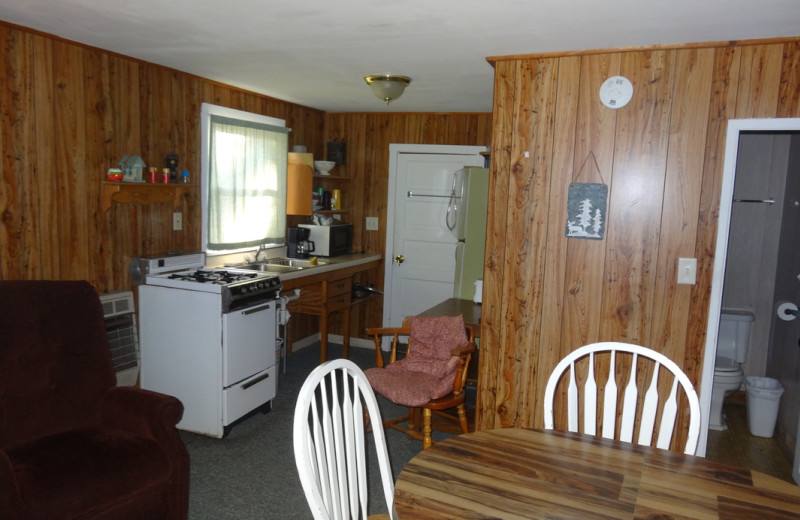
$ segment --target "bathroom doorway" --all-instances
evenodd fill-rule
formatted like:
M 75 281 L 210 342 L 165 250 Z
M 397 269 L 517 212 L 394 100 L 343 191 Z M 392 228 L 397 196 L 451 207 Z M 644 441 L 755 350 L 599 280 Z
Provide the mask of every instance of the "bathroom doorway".
M 791 182 L 800 175 L 800 119 L 754 119 L 729 121 L 720 207 L 719 227 L 714 269 L 701 394 L 701 405 L 705 411 L 709 402 L 720 314 L 722 307 L 751 310 L 756 317 L 752 327 L 747 360 L 742 366 L 746 375 L 773 377 L 784 381 L 784 387 L 800 385 L 800 376 L 790 372 L 798 370 L 798 331 L 788 332 L 788 338 L 794 333 L 794 341 L 787 341 L 785 327 L 775 324 L 775 300 L 786 297 L 786 290 L 794 290 L 800 300 L 800 264 L 798 258 L 795 219 L 800 218 L 800 182 Z M 788 388 L 782 399 L 776 436 L 788 453 L 794 451 L 800 412 L 799 395 Z M 706 454 L 707 419 L 704 423 L 698 454 Z

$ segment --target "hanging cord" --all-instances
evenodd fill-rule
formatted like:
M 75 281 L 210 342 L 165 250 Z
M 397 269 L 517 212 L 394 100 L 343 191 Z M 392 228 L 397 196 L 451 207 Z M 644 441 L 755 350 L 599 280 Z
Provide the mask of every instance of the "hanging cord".
M 459 197 L 456 197 L 456 174 L 454 171 L 453 176 L 453 182 L 446 215 L 446 225 L 448 230 L 452 231 L 455 229 L 457 222 L 457 215 L 458 209 L 456 199 Z M 451 213 L 453 216 L 453 221 L 451 224 Z
M 577 176 L 573 175 L 572 182 L 582 182 L 586 184 L 588 175 L 584 175 L 584 171 L 590 158 L 594 168 L 594 172 L 599 179 L 601 184 L 606 184 L 603 178 L 599 168 L 598 164 L 594 155 L 591 150 L 582 164 L 579 171 Z M 581 181 L 577 180 L 581 178 Z

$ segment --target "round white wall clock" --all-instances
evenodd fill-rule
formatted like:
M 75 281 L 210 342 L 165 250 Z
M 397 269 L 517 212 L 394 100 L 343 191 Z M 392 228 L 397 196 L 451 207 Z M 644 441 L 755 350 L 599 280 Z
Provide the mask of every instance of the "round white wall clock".
M 632 97 L 633 93 L 633 86 L 629 79 L 622 76 L 613 76 L 604 81 L 599 90 L 599 96 L 602 103 L 607 107 L 617 109 L 626 105 Z

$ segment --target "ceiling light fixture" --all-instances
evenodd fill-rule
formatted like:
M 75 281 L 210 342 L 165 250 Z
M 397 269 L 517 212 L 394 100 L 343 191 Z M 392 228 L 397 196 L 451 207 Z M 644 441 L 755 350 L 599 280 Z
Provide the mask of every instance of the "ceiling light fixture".
M 405 88 L 411 81 L 410 77 L 388 74 L 380 74 L 376 75 L 369 75 L 364 78 L 366 82 L 370 87 L 377 98 L 384 100 L 387 105 L 392 101 L 400 97 L 403 93 Z

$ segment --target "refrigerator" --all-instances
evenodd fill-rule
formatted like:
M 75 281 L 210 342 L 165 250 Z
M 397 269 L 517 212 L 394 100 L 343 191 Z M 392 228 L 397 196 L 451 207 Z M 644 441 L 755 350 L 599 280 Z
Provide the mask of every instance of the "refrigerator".
M 452 231 L 458 241 L 456 248 L 456 260 L 453 297 L 461 299 L 474 300 L 476 280 L 482 279 L 484 258 L 489 184 L 489 169 L 467 166 L 455 173 L 457 199 L 456 197 L 448 210 L 454 213 L 455 226 Z

